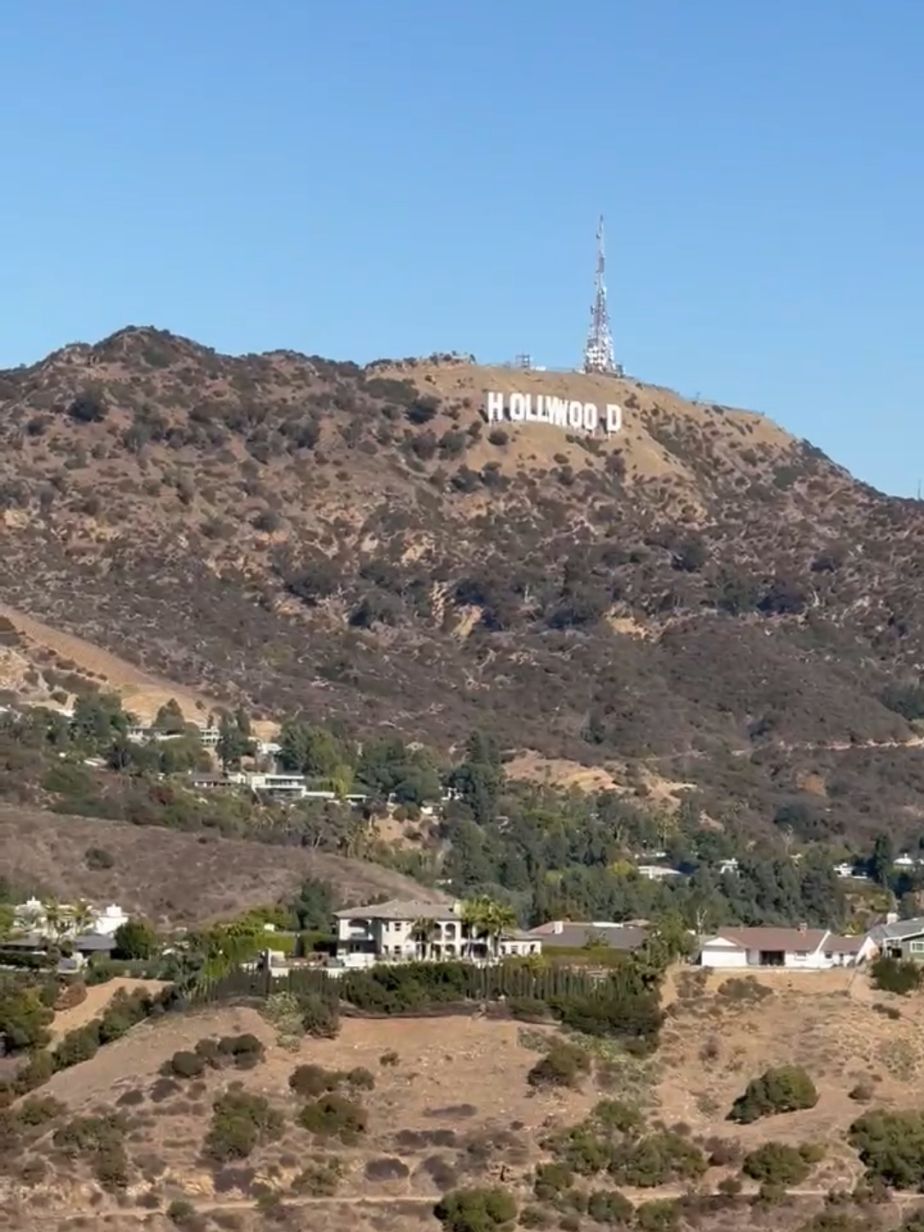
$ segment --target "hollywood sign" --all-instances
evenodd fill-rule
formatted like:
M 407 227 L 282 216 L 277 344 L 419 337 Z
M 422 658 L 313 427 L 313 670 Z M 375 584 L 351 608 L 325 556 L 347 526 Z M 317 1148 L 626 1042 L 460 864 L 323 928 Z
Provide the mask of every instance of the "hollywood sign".
M 508 395 L 495 391 L 485 391 L 484 409 L 488 422 L 507 421 L 517 423 L 535 423 L 546 424 L 571 431 L 591 434 L 601 431 L 609 436 L 622 430 L 622 407 L 616 404 L 607 404 L 601 407 L 594 403 L 563 399 L 555 396 L 526 394 L 515 392 Z

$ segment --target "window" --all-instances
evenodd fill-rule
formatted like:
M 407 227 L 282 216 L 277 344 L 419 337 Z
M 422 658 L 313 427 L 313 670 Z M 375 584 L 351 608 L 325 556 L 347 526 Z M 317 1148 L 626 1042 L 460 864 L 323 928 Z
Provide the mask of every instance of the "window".
M 924 953 L 924 940 L 916 940 L 910 942 L 909 948 L 912 953 Z

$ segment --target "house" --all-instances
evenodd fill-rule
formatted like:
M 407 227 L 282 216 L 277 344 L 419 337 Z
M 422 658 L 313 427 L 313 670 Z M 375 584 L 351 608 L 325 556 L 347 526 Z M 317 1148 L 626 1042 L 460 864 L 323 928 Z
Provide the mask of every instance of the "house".
M 874 926 L 866 935 L 860 954 L 860 961 L 870 961 L 880 956 L 896 958 L 903 961 L 924 962 L 924 918 L 919 917 L 900 921 L 893 915 L 889 915 L 884 923 Z
M 670 878 L 681 877 L 684 875 L 681 870 L 671 867 L 653 864 L 643 864 L 638 866 L 636 870 L 639 876 L 652 881 L 659 881 Z
M 541 941 L 544 950 L 564 949 L 568 950 L 590 948 L 598 946 L 629 952 L 639 948 L 646 938 L 647 928 L 643 925 L 608 922 L 576 922 L 560 920 L 546 923 L 529 930 L 527 935 Z
M 763 968 L 784 968 L 788 970 L 822 970 L 855 965 L 861 958 L 864 941 L 862 937 L 839 936 L 826 929 L 813 929 L 802 925 L 797 928 L 752 927 L 748 928 L 728 928 L 702 941 L 698 961 L 701 966 L 724 969 Z
M 336 959 L 348 967 L 370 966 L 376 963 L 420 960 L 441 961 L 459 960 L 488 961 L 493 957 L 493 944 L 481 936 L 473 937 L 463 920 L 461 903 L 440 904 L 398 900 L 338 911 L 335 916 L 337 937 Z M 528 933 L 514 930 L 498 938 L 496 956 L 502 958 L 542 953 L 542 941 Z
M 100 934 L 111 937 L 130 917 L 116 904 L 110 904 L 101 910 L 87 904 L 80 908 L 66 904 L 56 904 L 53 910 L 51 905 L 33 897 L 14 908 L 13 928 L 15 933 L 36 934 L 47 940 L 74 937 L 79 927 L 81 935 Z

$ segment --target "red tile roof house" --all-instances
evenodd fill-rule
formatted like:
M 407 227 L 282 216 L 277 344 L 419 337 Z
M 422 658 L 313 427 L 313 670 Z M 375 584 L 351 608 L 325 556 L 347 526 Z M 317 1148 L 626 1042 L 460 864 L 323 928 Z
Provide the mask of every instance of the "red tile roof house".
M 705 939 L 701 945 L 698 961 L 704 967 L 727 969 L 760 968 L 784 968 L 788 970 L 823 970 L 856 965 L 864 942 L 864 937 L 844 937 L 825 929 L 813 929 L 803 925 L 797 928 L 753 927 L 749 928 L 733 927 Z

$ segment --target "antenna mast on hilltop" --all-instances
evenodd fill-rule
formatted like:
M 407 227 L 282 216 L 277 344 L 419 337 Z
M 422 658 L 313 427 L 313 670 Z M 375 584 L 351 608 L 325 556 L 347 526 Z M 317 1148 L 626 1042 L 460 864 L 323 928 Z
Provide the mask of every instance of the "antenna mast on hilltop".
M 609 322 L 605 281 L 604 219 L 601 214 L 597 232 L 597 251 L 594 300 L 591 310 L 591 322 L 583 355 L 583 372 L 623 376 L 623 367 L 616 362 Z

